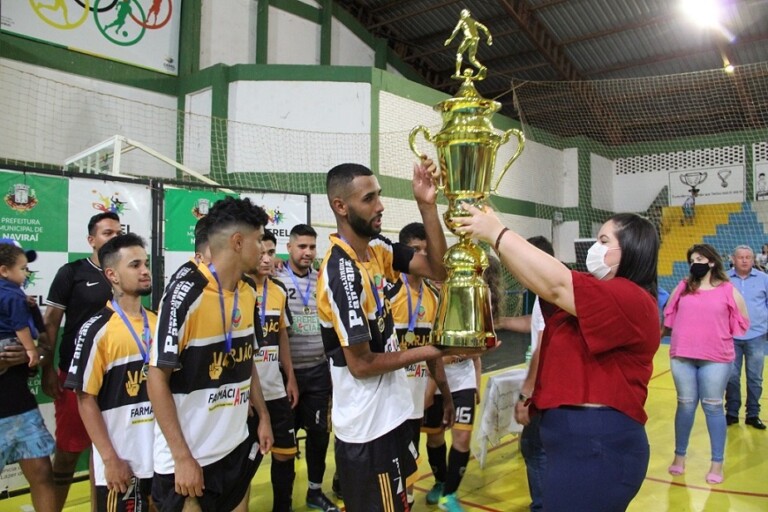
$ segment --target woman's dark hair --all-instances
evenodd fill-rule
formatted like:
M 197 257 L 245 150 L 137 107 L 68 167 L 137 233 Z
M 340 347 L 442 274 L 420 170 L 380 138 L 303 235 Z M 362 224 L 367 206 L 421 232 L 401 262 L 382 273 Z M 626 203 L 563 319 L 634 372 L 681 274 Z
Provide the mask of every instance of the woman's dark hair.
M 712 265 L 710 272 L 710 282 L 717 281 L 724 282 L 730 280 L 725 272 L 722 258 L 716 249 L 712 246 L 708 244 L 695 244 L 688 249 L 686 256 L 686 261 L 690 264 L 692 255 L 696 253 L 706 258 Z M 699 289 L 702 279 L 696 279 L 689 273 L 686 282 L 686 288 L 683 292 L 683 295 L 693 293 Z
M 493 318 L 496 319 L 502 316 L 506 294 L 502 282 L 503 276 L 502 274 L 503 270 L 502 265 L 498 258 L 492 255 L 488 255 L 489 267 L 484 271 L 483 278 L 489 288 L 491 301 L 491 313 Z
M 616 276 L 626 278 L 644 288 L 655 298 L 658 294 L 657 281 L 657 273 L 659 246 L 659 240 L 657 230 L 650 221 L 636 214 L 630 213 L 619 213 L 608 219 L 615 224 L 615 235 L 621 249 L 621 258 L 617 269 Z

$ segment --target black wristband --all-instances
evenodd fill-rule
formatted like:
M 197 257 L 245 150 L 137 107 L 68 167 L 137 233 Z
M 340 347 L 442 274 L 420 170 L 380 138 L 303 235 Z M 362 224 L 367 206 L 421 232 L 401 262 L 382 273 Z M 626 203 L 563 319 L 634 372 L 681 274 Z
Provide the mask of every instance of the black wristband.
M 495 242 L 494 246 L 494 250 L 498 253 L 499 249 L 500 241 L 501 243 L 502 238 L 507 231 L 510 229 L 506 227 L 505 226 L 499 234 Z

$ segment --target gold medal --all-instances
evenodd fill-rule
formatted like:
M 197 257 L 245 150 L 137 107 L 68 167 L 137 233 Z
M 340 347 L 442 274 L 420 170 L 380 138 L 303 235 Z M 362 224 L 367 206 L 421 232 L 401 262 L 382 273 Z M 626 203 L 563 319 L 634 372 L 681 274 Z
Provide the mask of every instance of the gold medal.
M 378 317 L 377 324 L 378 324 L 378 328 L 381 333 L 384 333 L 385 327 L 385 321 L 383 317 Z
M 412 331 L 407 331 L 407 333 L 405 335 L 405 341 L 410 344 L 414 342 L 416 338 L 415 333 Z

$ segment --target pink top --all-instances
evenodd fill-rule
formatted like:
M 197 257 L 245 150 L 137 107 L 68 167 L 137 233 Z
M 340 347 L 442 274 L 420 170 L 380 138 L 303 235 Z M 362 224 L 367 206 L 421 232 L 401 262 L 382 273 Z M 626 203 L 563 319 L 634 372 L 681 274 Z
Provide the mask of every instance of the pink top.
M 713 289 L 701 290 L 685 295 L 681 295 L 686 283 L 682 280 L 673 293 L 664 312 L 664 326 L 672 329 L 670 352 L 671 357 L 681 357 L 718 362 L 730 362 L 734 360 L 734 344 L 733 339 L 735 335 L 743 335 L 749 327 L 749 320 L 742 315 L 733 298 L 733 286 L 728 280 Z

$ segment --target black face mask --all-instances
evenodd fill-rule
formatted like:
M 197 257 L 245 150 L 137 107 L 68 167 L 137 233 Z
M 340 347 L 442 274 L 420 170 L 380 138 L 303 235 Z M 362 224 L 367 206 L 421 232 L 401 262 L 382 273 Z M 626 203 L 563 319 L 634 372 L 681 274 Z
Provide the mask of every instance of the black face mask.
M 690 273 L 694 279 L 701 279 L 709 272 L 710 268 L 708 263 L 693 263 L 690 267 Z

